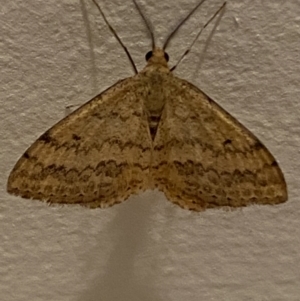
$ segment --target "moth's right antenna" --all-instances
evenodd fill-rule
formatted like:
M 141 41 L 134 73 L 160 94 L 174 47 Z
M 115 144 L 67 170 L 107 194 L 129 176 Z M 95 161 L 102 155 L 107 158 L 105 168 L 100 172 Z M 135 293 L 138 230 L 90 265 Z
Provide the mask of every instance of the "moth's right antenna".
M 195 8 L 191 11 L 190 12 L 177 26 L 171 33 L 167 38 L 163 46 L 163 50 L 167 50 L 166 49 L 171 39 L 174 35 L 179 29 L 191 16 L 205 0 L 202 0 L 201 2 L 197 4 Z
M 98 9 L 104 20 L 109 29 L 113 34 L 119 43 L 121 45 L 130 61 L 136 75 L 137 73 L 138 75 L 138 71 L 132 58 L 128 50 L 119 37 L 114 29 L 110 24 L 106 18 L 102 10 L 99 5 L 96 1 L 97 0 L 92 0 Z
M 198 39 L 202 32 L 211 22 L 220 12 L 225 6 L 226 4 L 226 0 L 222 5 L 215 13 L 205 24 L 200 30 L 188 48 L 180 58 L 177 62 L 170 70 L 170 71 L 174 71 L 175 69 L 182 60 L 190 51 L 193 46 Z

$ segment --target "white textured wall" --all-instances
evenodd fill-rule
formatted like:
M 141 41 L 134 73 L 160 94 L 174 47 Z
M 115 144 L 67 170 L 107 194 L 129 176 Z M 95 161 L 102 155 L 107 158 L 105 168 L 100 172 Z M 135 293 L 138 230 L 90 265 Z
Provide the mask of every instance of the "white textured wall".
M 298 301 L 300 293 L 300 206 L 299 193 L 300 165 L 299 160 L 300 66 L 300 0 L 279 1 L 245 0 L 229 0 L 226 11 L 213 35 L 211 25 L 176 71 L 177 75 L 197 85 L 236 117 L 259 137 L 278 160 L 288 182 L 289 202 L 275 207 L 257 206 L 232 211 L 212 210 L 201 213 L 185 211 L 166 201 L 162 194 L 150 191 L 108 210 L 90 210 L 79 207 L 50 207 L 43 203 L 22 199 L 8 195 L 5 190 L 7 177 L 16 160 L 39 135 L 64 116 L 66 105 L 83 103 L 120 79 L 134 74 L 121 48 L 109 31 L 90 0 L 55 0 L 51 1 L 31 0 L 1 1 L 0 74 L 0 157 L 1 182 L 0 208 L 0 299 L 7 301 L 46 301 L 147 300 L 152 301 L 247 300 Z M 141 70 L 144 64 L 144 56 L 151 46 L 145 28 L 131 1 L 120 0 L 99 2 Z M 154 25 L 157 38 L 160 43 L 198 1 L 192 0 L 163 1 L 145 0 L 140 2 L 144 12 Z M 209 0 L 183 28 L 174 39 L 168 50 L 173 62 L 184 52 L 200 26 L 223 2 L 218 0 Z

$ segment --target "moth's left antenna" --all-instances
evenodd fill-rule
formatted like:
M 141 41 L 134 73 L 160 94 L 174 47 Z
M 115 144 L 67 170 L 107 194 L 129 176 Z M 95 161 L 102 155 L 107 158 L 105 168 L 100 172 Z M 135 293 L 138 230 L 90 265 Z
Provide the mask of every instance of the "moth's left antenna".
M 154 36 L 153 31 L 148 21 L 144 15 L 143 14 L 140 8 L 136 2 L 137 1 L 133 0 L 134 3 L 140 15 L 144 21 L 148 30 L 149 34 L 150 33 L 152 45 L 152 52 L 155 48 L 155 40 Z
M 124 50 L 134 70 L 135 74 L 138 74 L 138 71 L 132 58 L 128 50 L 119 37 L 114 29 L 110 24 L 106 18 L 101 8 L 97 2 L 95 1 L 97 0 L 92 0 L 98 9 L 104 20 L 109 29 L 113 34 L 117 40 Z

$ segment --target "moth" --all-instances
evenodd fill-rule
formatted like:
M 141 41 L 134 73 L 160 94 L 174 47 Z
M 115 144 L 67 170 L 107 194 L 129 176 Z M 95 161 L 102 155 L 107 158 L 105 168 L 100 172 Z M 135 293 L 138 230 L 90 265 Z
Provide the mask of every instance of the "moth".
M 184 208 L 199 211 L 216 207 L 239 207 L 254 204 L 277 204 L 287 201 L 287 189 L 283 174 L 273 156 L 261 142 L 247 129 L 202 91 L 190 83 L 175 76 L 168 65 L 168 56 L 165 50 L 169 38 L 163 48 L 157 48 L 151 31 L 152 39 L 152 50 L 146 54 L 146 67 L 132 77 L 121 80 L 79 108 L 56 124 L 37 139 L 26 151 L 16 164 L 9 176 L 7 187 L 8 192 L 22 197 L 63 204 L 78 204 L 92 208 L 100 207 L 105 208 L 126 200 L 130 195 L 139 193 L 148 189 L 157 189 L 163 192 L 170 201 Z M 126 49 L 105 17 L 99 5 L 93 0 L 110 29 L 124 48 L 128 56 L 132 60 Z M 149 28 L 148 24 L 135 1 L 134 3 Z

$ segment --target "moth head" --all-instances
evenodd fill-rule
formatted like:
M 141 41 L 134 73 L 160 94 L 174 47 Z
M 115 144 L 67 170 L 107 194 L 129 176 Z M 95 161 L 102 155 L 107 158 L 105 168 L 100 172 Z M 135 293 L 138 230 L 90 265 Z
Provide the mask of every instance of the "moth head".
M 145 57 L 148 66 L 155 65 L 165 67 L 169 68 L 168 67 L 169 55 L 162 49 L 158 48 L 154 48 L 153 50 L 148 52 Z
M 145 56 L 145 60 L 148 62 L 153 56 L 153 52 L 152 50 L 148 52 L 147 53 Z M 169 61 L 169 57 L 168 53 L 167 53 L 163 51 L 164 53 L 164 57 L 167 63 Z

